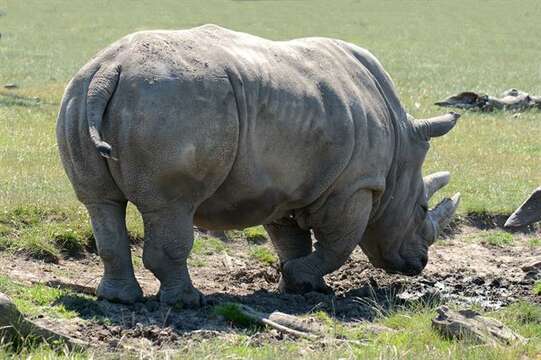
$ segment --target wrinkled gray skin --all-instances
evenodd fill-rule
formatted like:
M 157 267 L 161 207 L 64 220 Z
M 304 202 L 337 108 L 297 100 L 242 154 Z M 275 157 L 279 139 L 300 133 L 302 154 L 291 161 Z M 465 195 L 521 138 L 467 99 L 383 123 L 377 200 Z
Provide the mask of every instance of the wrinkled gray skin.
M 505 224 L 505 227 L 519 227 L 529 225 L 541 220 L 541 186 L 535 190 L 525 202 L 508 218 Z
M 427 263 L 427 249 L 457 207 L 458 195 L 428 212 L 427 197 L 449 181 L 449 173 L 438 173 L 423 182 L 421 168 L 431 137 L 443 135 L 455 125 L 458 114 L 449 114 L 433 119 L 414 121 L 408 118 L 397 97 L 392 82 L 377 60 L 366 50 L 338 40 L 314 38 L 275 42 L 209 25 L 182 31 L 147 31 L 129 35 L 102 51 L 78 72 L 67 87 L 58 117 L 57 136 L 62 161 L 77 195 L 89 211 L 99 254 L 104 262 L 104 276 L 96 292 L 101 298 L 129 303 L 139 300 L 143 294 L 134 276 L 125 222 L 126 201 L 134 203 L 142 214 L 145 230 L 143 263 L 160 281 L 160 301 L 198 307 L 203 297 L 192 285 L 186 264 L 193 242 L 193 224 L 214 231 L 264 224 L 281 260 L 280 290 L 289 292 L 328 291 L 322 276 L 339 268 L 359 244 L 375 265 L 392 272 L 418 274 Z M 311 231 L 317 240 L 313 251 Z

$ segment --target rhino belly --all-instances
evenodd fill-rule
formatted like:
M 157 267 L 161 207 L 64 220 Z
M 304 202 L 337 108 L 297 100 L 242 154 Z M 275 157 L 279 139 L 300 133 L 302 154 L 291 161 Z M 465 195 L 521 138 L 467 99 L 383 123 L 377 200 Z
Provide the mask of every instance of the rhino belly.
M 194 223 L 198 226 L 211 230 L 218 230 L 241 229 L 252 226 L 268 223 L 286 215 L 288 206 L 287 198 L 282 192 L 277 189 L 256 189 L 255 187 L 241 191 L 235 193 L 225 194 L 219 191 L 201 204 L 197 210 L 194 217 Z

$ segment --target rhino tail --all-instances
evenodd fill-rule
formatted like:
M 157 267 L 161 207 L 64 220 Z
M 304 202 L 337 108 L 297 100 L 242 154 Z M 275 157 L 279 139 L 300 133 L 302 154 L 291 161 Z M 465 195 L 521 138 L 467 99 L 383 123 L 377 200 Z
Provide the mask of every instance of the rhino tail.
M 112 157 L 112 148 L 110 144 L 102 140 L 100 132 L 104 113 L 117 85 L 120 73 L 120 65 L 115 65 L 111 66 L 103 66 L 95 73 L 90 82 L 87 94 L 86 105 L 86 113 L 88 124 L 90 137 L 96 148 L 99 154 L 105 158 L 116 159 Z

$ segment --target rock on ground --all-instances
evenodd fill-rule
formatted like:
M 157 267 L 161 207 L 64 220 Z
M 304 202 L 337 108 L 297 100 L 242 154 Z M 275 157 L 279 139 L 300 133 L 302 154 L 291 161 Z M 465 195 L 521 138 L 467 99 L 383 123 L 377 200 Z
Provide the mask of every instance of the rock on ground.
M 456 312 L 445 306 L 442 306 L 437 309 L 438 315 L 432 322 L 434 328 L 447 337 L 466 340 L 482 344 L 502 344 L 509 345 L 518 342 L 523 343 L 527 341 L 521 336 L 510 329 L 497 320 L 481 316 L 480 314 L 472 310 L 461 310 Z

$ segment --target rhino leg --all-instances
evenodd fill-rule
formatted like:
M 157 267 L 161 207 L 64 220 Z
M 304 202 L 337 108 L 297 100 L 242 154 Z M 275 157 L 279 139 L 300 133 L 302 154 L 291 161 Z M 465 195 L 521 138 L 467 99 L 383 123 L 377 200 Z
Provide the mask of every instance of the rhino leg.
M 167 208 L 142 214 L 145 228 L 145 240 L 143 254 L 143 263 L 158 279 L 161 284 L 159 292 L 160 301 L 169 305 L 180 304 L 185 307 L 193 308 L 201 306 L 204 300 L 202 295 L 192 284 L 187 266 L 187 259 L 192 248 L 194 239 L 193 228 L 193 212 L 189 209 L 193 207 L 176 204 Z
M 142 291 L 134 275 L 133 267 L 131 257 L 130 246 L 125 223 L 126 206 L 125 202 L 115 202 L 111 201 L 91 204 L 86 204 L 91 220 L 97 247 L 98 253 L 101 258 L 104 265 L 104 275 L 96 291 L 97 296 L 111 301 L 115 301 L 125 303 L 133 303 L 141 299 L 143 295 Z
M 264 226 L 280 259 L 281 267 L 287 262 L 293 259 L 304 257 L 308 255 L 312 252 L 312 244 L 311 233 L 310 231 L 301 229 L 297 224 L 294 219 L 288 218 L 284 218 Z M 288 285 L 282 275 L 279 285 L 280 292 L 288 292 Z
M 293 218 L 283 218 L 264 226 L 282 263 L 284 263 L 290 260 L 308 255 L 312 252 L 312 243 L 310 231 L 301 229 L 297 224 Z
M 370 191 L 361 190 L 354 193 L 329 197 L 328 203 L 313 214 L 313 226 L 314 235 L 317 240 L 314 246 L 315 251 L 306 256 L 290 260 L 282 265 L 282 274 L 285 292 L 303 293 L 311 291 L 330 292 L 331 290 L 324 282 L 323 276 L 336 270 L 344 264 L 360 241 L 367 225 L 371 209 L 372 195 Z

